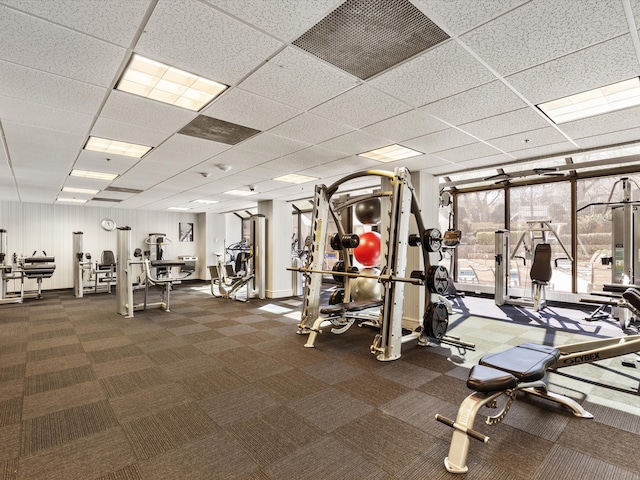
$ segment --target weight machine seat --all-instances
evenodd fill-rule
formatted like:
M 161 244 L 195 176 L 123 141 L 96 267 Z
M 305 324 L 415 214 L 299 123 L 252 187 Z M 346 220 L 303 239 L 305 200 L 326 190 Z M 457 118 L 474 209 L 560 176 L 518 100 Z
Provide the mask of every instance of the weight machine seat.
M 547 285 L 552 276 L 551 253 L 551 245 L 546 243 L 541 243 L 536 246 L 534 253 L 533 260 L 530 272 L 530 278 L 534 284 Z
M 504 351 L 483 356 L 478 364 L 471 369 L 467 382 L 467 387 L 473 390 L 481 392 L 494 392 L 514 388 L 521 382 L 533 382 L 543 378 L 547 369 L 557 361 L 561 352 L 556 348 L 548 346 L 530 343 L 525 343 Z
M 24 276 L 29 279 L 35 279 L 50 278 L 53 274 L 56 268 L 55 261 L 55 257 L 44 256 L 42 257 L 28 257 L 24 259 L 22 269 Z
M 113 251 L 109 250 L 103 250 L 101 256 L 101 262 L 97 265 L 98 270 L 105 270 L 110 271 L 113 267 L 115 270 L 116 263 L 116 259 Z
M 357 301 L 345 303 L 341 303 L 321 308 L 319 312 L 323 314 L 334 315 L 342 315 L 348 312 L 357 312 L 382 305 L 382 300 L 363 300 L 361 301 Z
M 183 267 L 187 264 L 183 261 L 175 260 L 154 260 L 150 262 L 150 263 L 152 267 L 176 267 L 178 266 Z

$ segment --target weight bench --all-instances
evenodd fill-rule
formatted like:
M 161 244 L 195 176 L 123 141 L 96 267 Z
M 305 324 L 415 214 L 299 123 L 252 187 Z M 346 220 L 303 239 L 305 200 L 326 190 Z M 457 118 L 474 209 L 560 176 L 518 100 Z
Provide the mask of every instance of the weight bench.
M 462 402 L 455 421 L 449 419 L 440 415 L 436 415 L 436 420 L 454 429 L 448 456 L 444 459 L 445 468 L 452 473 L 467 473 L 466 461 L 471 437 L 487 444 L 489 437 L 473 429 L 475 418 L 481 407 L 496 408 L 498 398 L 503 395 L 507 397 L 506 402 L 499 413 L 486 419 L 486 424 L 493 425 L 500 423 L 506 415 L 519 392 L 535 395 L 566 406 L 571 409 L 574 415 L 584 418 L 594 418 L 574 400 L 548 391 L 544 378 L 547 370 L 559 361 L 561 354 L 560 350 L 553 347 L 531 343 L 525 343 L 502 352 L 485 355 L 470 371 L 467 381 L 467 387 L 475 391 Z

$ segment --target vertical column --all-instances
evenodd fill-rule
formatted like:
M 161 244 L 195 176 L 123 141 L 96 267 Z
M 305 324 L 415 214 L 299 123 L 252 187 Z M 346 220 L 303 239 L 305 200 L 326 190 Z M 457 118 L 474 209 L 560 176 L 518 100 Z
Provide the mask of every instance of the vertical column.
M 287 202 L 273 200 L 258 202 L 258 213 L 266 216 L 266 298 L 280 298 L 292 295 L 292 276 L 286 269 L 291 266 L 291 251 L 292 213 L 291 205 Z

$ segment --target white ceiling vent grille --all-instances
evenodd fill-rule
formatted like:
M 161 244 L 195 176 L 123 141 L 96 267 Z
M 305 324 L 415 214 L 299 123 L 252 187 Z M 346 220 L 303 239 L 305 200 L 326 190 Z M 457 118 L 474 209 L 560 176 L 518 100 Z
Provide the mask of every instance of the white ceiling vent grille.
M 449 38 L 450 37 L 407 0 L 348 0 L 292 43 L 298 47 L 364 80 L 393 66 Z

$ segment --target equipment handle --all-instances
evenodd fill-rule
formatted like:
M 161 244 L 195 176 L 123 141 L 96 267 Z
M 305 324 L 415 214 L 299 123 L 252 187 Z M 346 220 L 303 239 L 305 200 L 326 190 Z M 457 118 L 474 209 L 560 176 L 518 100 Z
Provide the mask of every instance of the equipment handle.
M 471 437 L 484 443 L 488 443 L 489 437 L 469 428 L 461 426 L 452 420 L 446 417 L 436 414 L 435 418 L 437 421 L 457 430 L 461 431 Z

